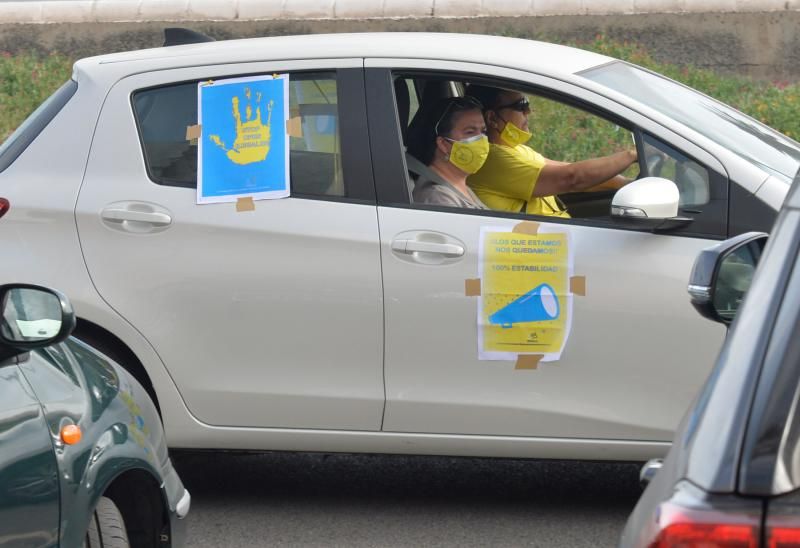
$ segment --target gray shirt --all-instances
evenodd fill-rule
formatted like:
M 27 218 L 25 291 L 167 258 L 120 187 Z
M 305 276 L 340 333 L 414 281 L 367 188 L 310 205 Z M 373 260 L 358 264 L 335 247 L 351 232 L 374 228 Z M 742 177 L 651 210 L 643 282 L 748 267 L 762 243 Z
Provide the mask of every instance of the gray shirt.
M 421 174 L 415 185 L 412 195 L 414 202 L 435 205 L 474 209 L 490 209 L 484 205 L 473 191 L 467 187 L 467 195 L 463 194 L 453 185 L 443 179 L 431 170 L 427 170 L 425 174 Z

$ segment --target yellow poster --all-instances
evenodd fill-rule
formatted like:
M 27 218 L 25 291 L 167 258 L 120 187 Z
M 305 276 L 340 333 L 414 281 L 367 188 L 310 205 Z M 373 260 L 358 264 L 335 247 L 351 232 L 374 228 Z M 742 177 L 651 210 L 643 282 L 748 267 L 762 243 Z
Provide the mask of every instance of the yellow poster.
M 481 253 L 479 266 L 482 285 L 478 308 L 479 360 L 516 360 L 519 354 L 542 354 L 542 361 L 558 360 L 569 336 L 572 312 L 572 297 L 569 282 L 573 267 L 568 228 L 554 227 L 560 231 L 549 231 L 543 225 L 535 235 L 485 228 L 481 230 Z

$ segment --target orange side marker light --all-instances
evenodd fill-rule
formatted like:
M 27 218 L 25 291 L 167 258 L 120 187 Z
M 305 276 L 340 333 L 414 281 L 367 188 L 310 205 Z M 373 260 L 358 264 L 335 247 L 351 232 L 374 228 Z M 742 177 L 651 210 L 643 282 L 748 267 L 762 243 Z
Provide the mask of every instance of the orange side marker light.
M 80 427 L 77 425 L 72 424 L 64 426 L 61 430 L 60 433 L 61 440 L 68 445 L 72 445 L 76 444 L 81 441 L 82 433 Z

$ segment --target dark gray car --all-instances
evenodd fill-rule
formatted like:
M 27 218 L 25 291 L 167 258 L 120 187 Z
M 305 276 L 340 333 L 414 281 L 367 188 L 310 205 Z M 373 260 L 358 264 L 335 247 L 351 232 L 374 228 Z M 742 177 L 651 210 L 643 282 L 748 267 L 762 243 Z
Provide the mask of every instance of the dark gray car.
M 75 316 L 67 298 L 54 290 L 23 284 L 0 285 L 0 546 L 11 547 L 157 548 L 182 546 L 190 497 L 170 462 L 158 412 L 144 389 L 133 377 L 103 355 L 69 335 L 75 326 Z
M 797 265 L 800 246 L 800 176 L 799 172 L 768 240 L 765 234 L 751 233 L 730 239 L 702 253 L 697 259 L 689 288 L 693 304 L 704 316 L 732 325 L 715 367 L 679 427 L 671 449 L 657 473 L 658 462 L 648 463 L 643 470 L 643 478 L 653 477 L 629 519 L 619 545 L 623 547 L 800 547 L 800 418 L 797 411 L 800 393 L 800 269 Z

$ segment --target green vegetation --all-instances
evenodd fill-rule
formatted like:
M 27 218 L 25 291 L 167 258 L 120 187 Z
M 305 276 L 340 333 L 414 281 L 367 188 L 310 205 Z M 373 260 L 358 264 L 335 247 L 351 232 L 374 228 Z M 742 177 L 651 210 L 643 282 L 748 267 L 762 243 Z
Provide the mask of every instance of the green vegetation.
M 734 107 L 795 139 L 800 138 L 800 117 L 797 112 L 800 105 L 800 84 L 774 83 L 758 81 L 742 77 L 719 75 L 710 70 L 659 63 L 641 46 L 610 40 L 599 34 L 592 41 L 567 44 L 617 58 L 623 59 L 658 72 L 690 86 Z M 529 144 L 547 158 L 570 162 L 613 153 L 632 146 L 632 136 L 630 132 L 594 115 L 546 98 L 531 96 L 532 113 L 529 120 L 533 136 Z M 633 166 L 624 174 L 631 177 L 636 176 L 638 170 Z
M 65 56 L 54 54 L 45 57 L 32 54 L 10 56 L 7 52 L 0 55 L 0 141 L 4 141 L 19 124 L 40 104 L 68 79 L 71 74 L 73 60 Z
M 597 35 L 592 41 L 568 44 L 626 60 L 657 71 L 733 106 L 795 139 L 800 139 L 800 83 L 762 82 L 741 77 L 723 76 L 710 71 L 689 66 L 680 66 L 656 62 L 648 52 L 638 45 L 610 40 L 603 35 Z M 0 57 L 0 140 L 4 140 L 31 112 L 70 76 L 73 59 L 57 54 L 42 56 L 31 53 L 12 56 L 4 52 Z M 630 138 L 629 134 L 593 117 L 551 101 L 537 100 L 533 128 L 536 135 L 534 144 L 547 156 L 568 160 L 596 155 L 627 145 Z M 569 130 L 545 134 L 542 130 L 559 126 Z M 559 124 L 551 125 L 550 120 L 559 120 Z M 585 135 L 593 138 L 581 139 Z
M 629 43 L 612 41 L 603 35 L 597 35 L 592 41 L 570 44 L 585 49 L 625 60 L 660 73 L 728 104 L 796 140 L 800 139 L 800 83 L 758 81 L 749 78 L 732 76 L 722 76 L 710 70 L 657 62 L 643 47 Z

